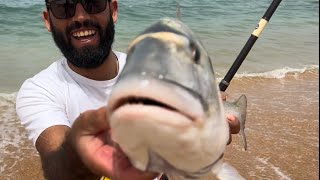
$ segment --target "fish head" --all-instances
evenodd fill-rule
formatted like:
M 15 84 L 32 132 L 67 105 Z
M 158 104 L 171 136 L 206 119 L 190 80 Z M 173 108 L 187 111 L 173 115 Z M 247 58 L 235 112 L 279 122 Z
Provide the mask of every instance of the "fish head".
M 211 96 L 215 96 L 217 93 L 216 82 L 214 73 L 209 55 L 200 41 L 191 30 L 178 20 L 164 19 L 147 29 L 130 44 L 128 51 L 127 64 L 121 74 L 120 79 L 124 77 L 131 76 L 135 74 L 171 82 L 178 84 L 186 88 L 199 95 L 206 110 L 209 104 L 218 103 Z M 210 101 L 205 101 L 202 99 L 207 99 Z
M 108 102 L 112 138 L 121 148 L 136 168 L 149 171 L 169 173 L 173 171 L 185 177 L 193 177 L 209 172 L 212 166 L 221 159 L 229 137 L 229 127 L 223 113 L 222 101 L 219 97 L 219 92 L 210 58 L 201 42 L 188 27 L 178 20 L 168 19 L 163 19 L 148 28 L 132 42 L 128 49 L 127 62 L 114 87 Z

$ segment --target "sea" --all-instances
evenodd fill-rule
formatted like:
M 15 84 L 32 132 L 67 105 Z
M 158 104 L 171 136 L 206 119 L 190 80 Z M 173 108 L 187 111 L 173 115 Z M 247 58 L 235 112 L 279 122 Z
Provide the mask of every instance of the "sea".
M 239 135 L 233 135 L 233 142 L 228 146 L 224 157 L 225 161 L 232 165 L 247 179 L 279 179 L 283 180 L 318 179 L 319 175 L 319 0 L 283 0 L 241 66 L 226 92 L 230 101 L 237 99 L 242 93 L 248 97 L 248 107 L 246 127 L 248 150 L 243 152 Z M 46 29 L 42 19 L 42 12 L 45 8 L 45 0 L 0 0 L 0 180 L 7 180 L 16 179 L 20 180 L 43 179 L 39 157 L 37 152 L 29 139 L 15 112 L 15 100 L 16 94 L 23 82 L 51 64 L 62 56 L 59 50 L 55 45 L 50 34 Z M 147 27 L 161 18 L 166 17 L 176 18 L 177 7 L 180 6 L 181 20 L 190 27 L 201 40 L 211 56 L 218 81 L 224 77 L 272 1 L 268 0 L 148 0 L 141 1 L 134 0 L 119 0 L 119 19 L 116 25 L 116 36 L 113 48 L 119 51 L 126 52 L 128 46 L 133 39 Z M 210 175 L 204 179 L 214 179 Z

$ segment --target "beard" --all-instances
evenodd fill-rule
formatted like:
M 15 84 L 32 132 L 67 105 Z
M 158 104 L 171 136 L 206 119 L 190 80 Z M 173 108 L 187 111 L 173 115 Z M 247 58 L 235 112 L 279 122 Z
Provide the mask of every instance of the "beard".
M 93 69 L 98 67 L 103 64 L 106 59 L 109 55 L 111 51 L 111 47 L 113 43 L 114 39 L 115 31 L 114 23 L 110 14 L 110 18 L 106 28 L 104 30 L 98 22 L 87 20 L 82 23 L 76 21 L 67 27 L 65 33 L 57 29 L 53 25 L 51 19 L 50 21 L 51 29 L 53 38 L 55 43 L 67 60 L 69 62 L 75 66 L 81 68 Z M 96 33 L 99 33 L 100 39 L 98 46 L 89 46 L 77 49 L 71 44 L 71 36 L 69 36 L 71 31 L 82 27 L 88 28 L 93 27 L 97 29 Z M 66 33 L 67 40 L 64 35 Z

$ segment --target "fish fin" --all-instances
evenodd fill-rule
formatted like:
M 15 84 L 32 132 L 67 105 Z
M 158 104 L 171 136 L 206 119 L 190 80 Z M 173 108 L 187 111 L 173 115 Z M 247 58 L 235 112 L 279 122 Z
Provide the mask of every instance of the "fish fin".
M 227 163 L 222 161 L 218 162 L 220 163 L 218 167 L 215 167 L 212 171 L 213 174 L 220 180 L 245 180 L 245 178 L 241 176 L 235 168 Z
M 221 180 L 245 180 L 245 178 L 241 176 L 235 168 L 227 163 L 224 162 L 222 165 L 221 169 L 220 170 L 217 175 L 217 178 Z
M 242 95 L 241 95 L 235 103 L 236 105 L 239 109 L 241 117 L 242 117 L 244 122 L 246 121 L 247 104 L 247 98 L 244 94 Z
M 235 105 L 239 108 L 240 116 L 241 116 L 240 121 L 240 133 L 239 133 L 241 137 L 243 145 L 245 152 L 247 149 L 247 142 L 245 132 L 244 133 L 246 120 L 247 108 L 247 97 L 245 95 L 241 95 L 237 101 L 236 100 Z
M 239 132 L 242 140 L 244 150 L 247 151 L 247 144 L 246 135 L 244 131 L 244 128 L 243 130 L 239 130 L 241 131 Z

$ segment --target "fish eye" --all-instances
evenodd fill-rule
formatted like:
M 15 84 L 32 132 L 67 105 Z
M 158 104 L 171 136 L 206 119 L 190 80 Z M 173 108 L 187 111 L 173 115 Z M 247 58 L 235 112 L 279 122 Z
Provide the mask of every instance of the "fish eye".
M 200 64 L 200 54 L 199 50 L 194 42 L 190 43 L 190 45 L 192 56 L 193 59 L 196 64 Z

